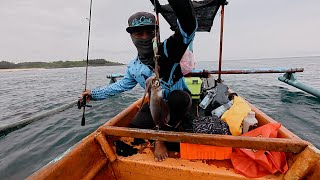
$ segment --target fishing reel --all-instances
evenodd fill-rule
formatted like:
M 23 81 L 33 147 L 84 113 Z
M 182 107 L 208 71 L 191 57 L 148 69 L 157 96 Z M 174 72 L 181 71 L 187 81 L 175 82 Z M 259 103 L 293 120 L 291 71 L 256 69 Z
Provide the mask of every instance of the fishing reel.
M 86 102 L 88 97 L 87 96 L 89 95 L 87 95 L 83 96 L 83 97 L 78 99 L 77 105 L 78 109 L 81 109 L 83 107 L 92 107 L 92 105 L 87 105 Z
M 84 126 L 85 124 L 85 107 L 92 107 L 91 105 L 87 105 L 86 103 L 87 101 L 88 95 L 84 95 L 81 99 L 80 97 L 77 103 L 78 109 L 81 109 L 83 106 L 83 114 L 81 122 L 81 126 Z M 91 98 L 90 95 L 89 98 Z

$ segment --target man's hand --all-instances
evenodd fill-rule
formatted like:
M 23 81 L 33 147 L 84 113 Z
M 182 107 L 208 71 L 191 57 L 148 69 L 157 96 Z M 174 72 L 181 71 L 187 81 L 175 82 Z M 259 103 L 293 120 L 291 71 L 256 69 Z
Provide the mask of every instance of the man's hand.
M 92 99 L 91 95 L 91 91 L 89 90 L 84 91 L 81 95 L 81 98 L 79 98 L 77 103 L 78 109 L 81 109 L 83 107 L 92 107 L 91 105 L 87 105 L 88 102 Z M 87 99 L 84 99 L 85 98 Z
M 82 98 L 86 97 L 86 102 L 88 102 L 92 99 L 91 96 L 91 90 L 88 90 L 84 91 L 81 95 Z

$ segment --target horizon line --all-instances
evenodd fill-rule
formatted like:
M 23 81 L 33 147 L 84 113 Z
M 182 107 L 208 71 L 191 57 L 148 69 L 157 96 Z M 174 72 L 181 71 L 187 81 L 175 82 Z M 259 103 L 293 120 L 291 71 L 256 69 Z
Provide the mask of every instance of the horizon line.
M 320 57 L 320 55 L 308 55 L 306 56 L 290 56 L 274 57 L 270 57 L 252 58 L 248 58 L 230 59 L 223 59 L 223 61 L 227 61 L 244 60 L 253 60 L 270 59 L 274 59 L 291 58 L 296 58 L 313 57 Z M 86 59 L 76 59 L 74 60 L 61 60 L 43 61 L 24 61 L 18 62 L 7 60 L 0 60 L 0 62 L 2 61 L 6 61 L 12 63 L 17 63 L 34 62 L 49 62 L 66 61 L 86 61 Z M 107 61 L 114 62 L 116 62 L 112 60 L 108 60 L 104 58 L 91 58 L 93 59 L 88 59 L 90 60 L 103 59 Z M 200 62 L 212 61 L 213 60 L 194 60 Z M 117 61 L 116 63 L 123 63 L 118 61 Z M 218 61 L 218 59 L 216 59 L 213 61 Z M 127 63 L 126 61 L 125 65 Z

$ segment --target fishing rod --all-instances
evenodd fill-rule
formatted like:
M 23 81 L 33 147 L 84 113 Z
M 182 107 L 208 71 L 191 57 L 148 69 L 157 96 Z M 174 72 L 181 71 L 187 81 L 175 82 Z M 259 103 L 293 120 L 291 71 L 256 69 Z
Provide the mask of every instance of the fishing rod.
M 221 83 L 222 81 L 221 76 L 222 60 L 222 56 L 223 40 L 224 24 L 224 5 L 225 7 L 224 3 L 222 6 L 221 4 L 221 20 L 220 24 L 221 22 L 220 29 L 220 41 L 219 56 L 219 70 L 218 77 L 217 81 Z
M 89 17 L 88 22 L 89 20 L 88 30 L 87 47 L 86 65 L 85 82 L 84 93 L 87 89 L 87 78 L 88 74 L 89 56 L 90 38 L 91 27 L 91 23 L 92 7 L 92 0 L 90 0 L 90 8 Z M 85 124 L 85 108 L 88 107 L 92 107 L 91 105 L 87 105 L 86 103 L 88 96 L 89 95 L 84 95 L 78 102 L 78 107 L 80 110 L 82 106 L 83 107 L 83 111 L 81 123 L 81 126 L 84 126 Z

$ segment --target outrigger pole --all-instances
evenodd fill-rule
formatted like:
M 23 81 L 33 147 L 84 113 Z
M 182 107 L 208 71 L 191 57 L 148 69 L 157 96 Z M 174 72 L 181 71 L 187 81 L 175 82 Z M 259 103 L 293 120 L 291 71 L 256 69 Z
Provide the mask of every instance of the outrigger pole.
M 194 70 L 186 75 L 184 76 L 189 77 L 208 77 L 210 73 L 211 74 L 251 74 L 278 73 L 288 73 L 303 72 L 304 70 L 304 68 L 260 68 L 258 69 L 240 69 L 220 70 Z M 116 73 L 114 74 L 108 74 L 106 77 L 112 81 L 115 82 L 116 80 L 116 78 L 120 78 L 124 77 L 124 74 Z
M 320 98 L 320 90 L 314 88 L 302 83 L 298 81 L 294 72 L 287 72 L 282 76 L 278 77 L 278 80 L 288 84 L 306 92 L 315 96 L 319 98 Z
M 185 76 L 189 76 L 202 77 L 206 77 L 210 74 L 253 74 L 272 73 L 288 73 L 303 72 L 304 70 L 304 68 L 261 68 L 257 69 L 247 69 L 229 70 L 194 70 L 190 73 Z

